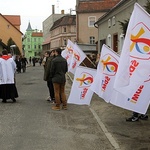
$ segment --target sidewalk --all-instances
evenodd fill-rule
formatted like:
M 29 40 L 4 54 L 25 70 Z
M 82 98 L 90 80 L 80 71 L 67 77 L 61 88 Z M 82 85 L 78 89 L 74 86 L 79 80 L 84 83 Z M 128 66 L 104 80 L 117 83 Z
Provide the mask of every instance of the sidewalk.
M 92 98 L 91 104 L 89 108 L 91 112 L 97 121 L 97 122 L 114 148 L 118 150 L 150 150 L 150 119 L 146 121 L 142 120 L 137 121 L 139 122 L 126 122 L 126 118 L 130 117 L 132 114 L 132 112 L 115 106 L 111 104 L 105 102 L 104 100 L 100 98 L 95 94 L 94 94 Z M 73 80 L 73 74 L 69 73 L 67 75 L 69 76 L 70 80 Z M 149 108 L 148 112 L 149 118 L 150 116 L 150 110 Z

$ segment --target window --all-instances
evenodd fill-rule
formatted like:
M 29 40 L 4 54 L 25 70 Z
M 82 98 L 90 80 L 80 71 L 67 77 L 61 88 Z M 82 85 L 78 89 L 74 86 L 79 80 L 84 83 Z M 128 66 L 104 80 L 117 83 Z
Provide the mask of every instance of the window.
M 38 45 L 38 48 L 41 49 L 41 45 Z
M 115 26 L 116 20 L 115 21 L 115 16 L 113 16 L 112 21 L 112 25 Z
M 8 30 L 10 27 L 10 25 L 7 25 Z
M 94 27 L 94 23 L 96 22 L 96 17 L 95 16 L 91 16 L 89 17 L 88 18 L 88 26 L 90 27 Z
M 28 45 L 28 49 L 30 49 L 30 45 Z
M 36 42 L 36 38 L 34 38 L 34 42 Z
M 27 42 L 30 42 L 30 38 L 27 38 Z
M 91 36 L 90 39 L 90 44 L 95 44 L 95 37 Z
M 63 27 L 63 32 L 66 32 L 66 27 Z
M 120 46 L 119 44 L 120 48 L 118 52 L 120 55 L 124 41 L 124 34 L 121 34 L 120 37 Z
M 64 40 L 64 46 L 68 45 L 67 44 L 67 40 L 65 38 Z
M 110 29 L 111 25 L 111 19 L 109 19 L 108 22 L 108 26 Z
M 34 49 L 36 49 L 36 45 L 34 45 Z

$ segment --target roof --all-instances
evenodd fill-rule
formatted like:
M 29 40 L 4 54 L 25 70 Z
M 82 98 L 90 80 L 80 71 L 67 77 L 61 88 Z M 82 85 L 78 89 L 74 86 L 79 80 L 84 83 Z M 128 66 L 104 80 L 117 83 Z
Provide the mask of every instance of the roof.
M 99 12 L 104 12 L 108 11 L 113 7 L 119 2 L 121 1 L 119 0 L 112 0 L 114 1 L 110 0 L 106 0 L 100 1 L 102 0 L 99 0 L 95 1 L 80 1 L 78 6 L 76 10 L 78 14 L 79 13 L 84 13 Z
M 51 31 L 60 26 L 72 25 L 76 25 L 76 15 L 67 15 L 65 16 L 64 16 L 54 22 L 53 26 L 50 28 L 50 32 Z
M 1 16 L 8 22 L 17 30 L 23 35 L 23 34 L 16 26 L 19 26 L 17 25 L 15 26 L 10 20 L 6 19 L 8 18 L 4 16 L 15 16 L 13 15 L 2 15 L 0 12 L 0 16 Z
M 41 32 L 33 32 L 32 35 L 32 37 L 43 37 L 43 33 Z
M 15 26 L 20 26 L 21 25 L 20 16 L 18 15 L 3 15 L 5 18 Z
M 101 20 L 107 16 L 116 9 L 122 5 L 126 2 L 128 1 L 126 0 L 122 0 L 119 2 L 111 9 L 105 14 L 99 18 L 97 22 L 94 23 L 96 24 Z
M 30 23 L 29 21 L 28 26 L 26 30 L 27 31 L 32 31 L 33 30 Z
M 51 39 L 50 37 L 47 37 L 45 41 L 44 39 L 44 42 L 41 44 L 44 45 L 49 44 Z

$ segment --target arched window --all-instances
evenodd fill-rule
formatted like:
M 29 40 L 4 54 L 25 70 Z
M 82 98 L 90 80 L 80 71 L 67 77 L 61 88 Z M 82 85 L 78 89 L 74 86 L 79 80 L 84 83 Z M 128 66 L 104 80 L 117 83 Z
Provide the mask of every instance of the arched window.
M 111 19 L 109 19 L 108 22 L 108 26 L 110 29 L 111 25 Z
M 118 53 L 121 53 L 123 44 L 124 42 L 124 34 L 121 33 L 120 36 L 120 48 Z
M 115 26 L 116 22 L 115 16 L 113 16 L 112 19 L 112 25 Z

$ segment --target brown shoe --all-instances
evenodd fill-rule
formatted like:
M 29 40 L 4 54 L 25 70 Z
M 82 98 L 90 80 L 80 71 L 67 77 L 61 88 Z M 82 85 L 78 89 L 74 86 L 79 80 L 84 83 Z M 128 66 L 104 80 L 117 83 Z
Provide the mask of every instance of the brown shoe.
M 54 106 L 53 105 L 52 110 L 60 110 L 60 106 Z
M 62 106 L 63 111 L 64 110 L 67 110 L 67 106 Z

